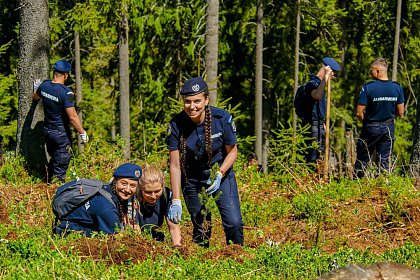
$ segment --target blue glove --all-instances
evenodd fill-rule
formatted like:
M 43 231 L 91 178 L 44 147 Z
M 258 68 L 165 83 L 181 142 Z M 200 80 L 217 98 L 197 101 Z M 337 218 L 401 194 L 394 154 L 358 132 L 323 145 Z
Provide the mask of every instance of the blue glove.
M 206 193 L 209 195 L 213 194 L 215 192 L 219 189 L 223 176 L 221 172 L 217 172 L 216 178 L 214 179 L 213 183 L 210 187 L 206 189 Z
M 176 224 L 178 224 L 181 220 L 182 213 L 182 209 L 181 200 L 179 199 L 172 199 L 172 203 L 168 211 L 168 217 L 170 221 Z

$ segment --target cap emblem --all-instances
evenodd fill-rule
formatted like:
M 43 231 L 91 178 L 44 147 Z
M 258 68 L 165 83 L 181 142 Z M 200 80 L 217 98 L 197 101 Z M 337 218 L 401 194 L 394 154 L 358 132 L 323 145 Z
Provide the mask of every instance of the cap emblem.
M 135 175 L 136 177 L 140 177 L 141 173 L 140 170 L 135 170 Z
M 192 86 L 192 90 L 195 92 L 197 92 L 201 89 L 200 88 L 199 84 L 196 84 Z

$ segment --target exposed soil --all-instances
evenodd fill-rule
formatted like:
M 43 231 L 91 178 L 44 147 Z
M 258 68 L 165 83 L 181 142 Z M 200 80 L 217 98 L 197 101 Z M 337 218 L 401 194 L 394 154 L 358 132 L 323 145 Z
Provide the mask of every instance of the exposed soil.
M 253 227 L 248 225 L 244 226 L 245 246 L 256 247 L 264 243 L 283 244 L 290 242 L 298 242 L 309 248 L 316 246 L 326 252 L 331 253 L 345 247 L 363 250 L 369 248 L 372 252 L 380 254 L 387 250 L 402 246 L 406 241 L 411 240 L 416 244 L 420 244 L 420 199 L 415 201 L 405 209 L 404 215 L 398 219 L 391 219 L 386 212 L 386 200 L 387 194 L 381 191 L 373 191 L 372 195 L 367 198 L 356 198 L 332 205 L 333 214 L 327 217 L 321 222 L 316 224 L 304 219 L 299 220 L 292 216 L 274 219 L 267 225 L 263 227 Z M 83 238 L 73 242 L 65 249 L 86 258 L 97 260 L 104 259 L 110 263 L 117 263 L 140 262 L 149 257 L 166 256 L 173 254 L 178 254 L 183 257 L 195 255 L 200 251 L 201 258 L 217 260 L 231 257 L 239 262 L 246 258 L 253 258 L 239 246 L 235 245 L 227 246 L 219 214 L 214 214 L 213 219 L 213 231 L 211 242 L 215 247 L 207 252 L 191 242 L 192 230 L 191 223 L 185 220 L 181 227 L 183 239 L 183 246 L 175 248 L 171 246 L 170 239 L 163 242 L 156 242 L 147 237 L 139 235 L 122 234 L 105 239 L 89 238 Z M 0 223 L 10 223 L 9 210 L 11 205 L 18 205 L 22 201 L 30 201 L 24 205 L 26 211 L 22 211 L 22 218 L 26 224 L 37 226 L 44 226 L 53 220 L 50 207 L 52 198 L 57 187 L 53 185 L 40 184 L 25 188 L 16 188 L 4 186 L 0 186 Z M 253 199 L 260 204 L 280 196 L 290 200 L 294 193 L 279 193 L 273 186 L 253 195 Z M 10 232 L 3 238 L 12 239 L 17 239 L 15 232 Z M 189 219 L 186 214 L 183 219 Z M 38 213 L 35 217 L 32 213 Z

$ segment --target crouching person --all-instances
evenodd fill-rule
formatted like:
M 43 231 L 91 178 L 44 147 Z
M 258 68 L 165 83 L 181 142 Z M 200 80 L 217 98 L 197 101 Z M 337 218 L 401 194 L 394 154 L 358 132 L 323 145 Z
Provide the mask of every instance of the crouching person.
M 129 163 L 124 163 L 114 171 L 112 180 L 110 184 L 96 180 L 84 179 L 79 179 L 68 183 L 58 188 L 53 201 L 53 211 L 56 216 L 58 223 L 53 229 L 53 233 L 65 236 L 71 232 L 79 232 L 87 236 L 91 236 L 93 232 L 101 232 L 109 234 L 117 233 L 118 230 L 124 228 L 127 215 L 127 200 L 136 194 L 142 172 L 141 167 L 135 164 Z
M 153 238 L 159 241 L 164 241 L 164 234 L 161 229 L 165 219 L 172 238 L 173 245 L 177 246 L 181 246 L 181 234 L 179 225 L 171 222 L 167 216 L 168 209 L 172 202 L 172 194 L 169 188 L 164 187 L 164 179 L 161 170 L 153 166 L 143 167 L 143 174 L 140 180 L 140 186 L 139 186 L 135 201 L 136 208 L 135 223 L 135 228 L 140 228 L 143 232 L 147 231 L 151 232 Z

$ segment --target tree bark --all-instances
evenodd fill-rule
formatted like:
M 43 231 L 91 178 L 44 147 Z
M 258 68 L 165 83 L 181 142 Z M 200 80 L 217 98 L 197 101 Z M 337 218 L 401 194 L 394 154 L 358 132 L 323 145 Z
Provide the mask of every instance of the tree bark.
M 414 129 L 414 134 L 413 147 L 410 162 L 410 167 L 411 175 L 416 178 L 420 180 L 420 102 L 418 101 L 417 104 L 417 108 L 416 123 Z M 420 95 L 417 98 L 419 101 Z
M 397 12 L 396 16 L 395 33 L 394 41 L 393 60 L 392 79 L 393 81 L 397 81 L 398 69 L 398 58 L 399 42 L 400 32 L 401 12 L 402 0 L 398 0 L 397 3 Z
M 125 143 L 123 150 L 124 158 L 129 160 L 130 156 L 130 103 L 129 99 L 130 95 L 129 90 L 129 59 L 128 36 L 128 28 L 127 11 L 127 7 L 125 6 L 123 7 L 122 18 L 120 24 L 119 54 L 119 86 L 120 116 L 120 130 L 121 136 Z
M 301 13 L 300 0 L 296 0 L 297 9 L 296 20 L 296 32 L 295 39 L 294 60 L 295 65 L 294 70 L 294 81 L 293 96 L 293 100 L 294 102 L 295 94 L 299 86 L 299 59 L 300 37 L 300 29 Z M 292 121 L 293 127 L 293 143 L 296 143 L 297 118 L 297 116 L 294 107 L 293 108 L 293 117 Z M 293 151 L 293 156 L 295 159 L 295 155 L 296 151 Z
M 80 50 L 80 40 L 79 31 L 75 31 L 75 74 L 76 96 L 76 103 L 78 106 L 78 115 L 81 123 L 83 126 L 83 112 L 81 107 L 80 106 L 82 100 L 82 96 L 81 75 L 81 71 Z M 80 137 L 78 137 L 78 149 L 79 153 L 82 153 L 84 148 L 84 143 L 83 145 Z
M 217 86 L 218 82 L 217 78 L 218 72 L 218 40 L 219 18 L 219 0 L 208 0 L 207 14 L 206 23 L 206 42 L 205 55 L 207 78 L 207 82 L 209 86 L 210 104 L 214 105 L 217 104 Z
M 256 89 L 255 98 L 255 134 L 256 138 L 255 147 L 255 152 L 260 160 L 262 157 L 262 145 L 263 141 L 262 132 L 262 101 L 263 79 L 263 0 L 257 0 L 257 20 L 256 43 L 256 64 L 255 85 Z
M 33 88 L 33 81 L 36 79 L 46 80 L 49 75 L 49 30 L 48 21 L 49 19 L 48 0 L 19 0 L 20 10 L 20 37 L 19 41 L 20 47 L 18 70 L 17 74 L 19 93 L 19 100 L 16 154 L 22 155 L 27 162 L 30 173 L 36 176 L 44 176 L 46 172 L 47 157 L 44 146 L 45 143 L 43 135 L 43 120 L 44 116 L 42 106 L 42 102 L 33 102 L 32 98 Z

